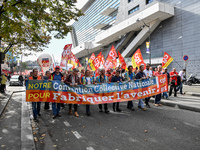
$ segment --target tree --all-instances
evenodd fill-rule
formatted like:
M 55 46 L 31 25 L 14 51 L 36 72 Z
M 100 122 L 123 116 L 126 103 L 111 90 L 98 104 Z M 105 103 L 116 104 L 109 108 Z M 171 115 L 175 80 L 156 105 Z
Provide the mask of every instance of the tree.
M 71 27 L 66 25 L 72 20 L 76 20 L 77 22 L 78 17 L 83 15 L 80 10 L 77 9 L 74 4 L 75 1 L 71 0 L 3 0 L 2 6 L 0 3 L 0 45 L 4 42 L 4 52 L 7 52 L 9 50 L 18 54 L 24 53 L 25 55 L 29 54 L 34 51 L 35 52 L 43 51 L 44 48 L 47 47 L 52 37 L 59 39 L 64 38 L 67 34 L 67 33 L 71 31 Z

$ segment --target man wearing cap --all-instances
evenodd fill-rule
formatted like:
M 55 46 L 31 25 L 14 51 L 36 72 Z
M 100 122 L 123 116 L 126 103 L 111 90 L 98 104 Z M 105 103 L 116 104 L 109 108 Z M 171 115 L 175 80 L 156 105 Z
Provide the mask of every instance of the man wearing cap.
M 166 68 L 164 68 L 164 70 L 163 74 L 166 74 L 167 76 L 167 80 L 169 86 L 169 84 L 170 76 L 168 72 L 167 73 L 168 69 Z M 164 92 L 163 95 L 163 99 L 165 96 L 167 100 L 168 99 L 168 95 L 167 92 Z
M 37 115 L 40 116 L 41 116 L 40 112 L 41 102 L 32 102 L 32 107 L 34 119 L 35 122 L 38 122 Z M 38 69 L 33 69 L 32 76 L 29 77 L 28 80 L 41 80 L 41 78 L 42 77 L 38 76 Z
M 104 68 L 100 70 L 100 75 L 96 77 L 96 83 L 102 84 L 103 83 L 109 83 L 108 77 L 105 75 L 105 69 Z M 104 104 L 104 107 L 105 113 L 109 113 L 108 107 L 107 104 Z M 103 112 L 102 108 L 102 104 L 99 104 L 99 111 L 102 112 Z
M 81 84 L 80 81 L 80 77 L 79 79 L 78 74 L 79 70 L 76 68 L 74 68 L 73 71 L 72 75 L 67 76 L 69 77 L 64 81 L 67 85 L 74 86 L 76 86 Z M 79 116 L 77 112 L 78 106 L 77 104 L 74 104 L 74 114 L 76 117 L 80 117 Z M 72 104 L 69 104 L 69 114 L 72 114 Z
M 52 73 L 50 77 L 51 80 L 63 81 L 63 77 L 64 78 L 60 71 L 60 67 L 58 66 L 55 67 L 55 72 Z M 59 103 L 56 104 L 55 102 L 52 103 L 53 115 L 53 119 L 55 119 L 57 117 L 61 117 L 61 116 L 60 113 L 59 115 L 60 111 L 61 104 Z
M 135 78 L 138 79 L 147 79 L 148 77 L 147 78 L 144 72 L 144 64 L 141 64 L 139 68 L 139 72 L 136 74 Z M 138 104 L 138 108 L 140 108 L 144 111 L 146 111 L 146 108 L 144 108 L 143 99 L 140 99 Z
M 151 78 L 153 75 L 153 73 L 150 69 L 150 65 L 148 62 L 146 65 L 146 70 L 145 68 L 144 72 L 147 78 Z M 146 99 L 145 97 L 145 101 L 146 107 L 150 108 L 149 102 L 150 98 L 151 97 L 147 97 Z
M 135 79 L 135 73 L 133 72 L 133 68 L 131 64 L 129 67 L 128 65 L 128 72 L 125 73 L 124 78 L 125 80 L 130 82 L 130 81 Z M 134 110 L 133 106 L 134 108 L 133 103 L 132 101 L 128 101 L 127 104 L 127 108 L 133 111 L 134 111 Z

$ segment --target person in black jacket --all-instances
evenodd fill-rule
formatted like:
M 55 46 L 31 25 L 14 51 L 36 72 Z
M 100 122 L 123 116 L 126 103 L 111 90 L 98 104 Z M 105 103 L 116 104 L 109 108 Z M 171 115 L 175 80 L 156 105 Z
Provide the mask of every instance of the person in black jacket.
M 111 82 L 115 82 L 120 83 L 118 82 L 123 82 L 123 78 L 120 76 L 120 72 L 118 69 L 116 72 L 116 75 L 112 77 Z M 115 103 L 113 103 L 113 111 L 116 112 L 114 111 L 121 112 L 121 109 L 119 107 L 119 102 Z
M 23 83 L 24 79 L 21 73 L 20 76 L 18 78 L 19 82 L 20 80 L 20 85 L 23 86 Z

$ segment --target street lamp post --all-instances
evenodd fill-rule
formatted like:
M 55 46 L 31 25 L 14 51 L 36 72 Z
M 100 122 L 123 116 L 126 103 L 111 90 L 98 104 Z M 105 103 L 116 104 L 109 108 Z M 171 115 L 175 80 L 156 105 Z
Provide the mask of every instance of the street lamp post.
M 146 53 L 149 53 L 149 63 L 151 66 L 151 49 L 150 36 L 151 32 L 150 34 L 150 23 L 148 26 L 142 19 L 138 18 L 137 21 L 138 22 L 142 21 L 144 25 L 144 26 L 148 27 L 149 31 L 149 39 L 148 37 L 149 41 L 149 52 Z

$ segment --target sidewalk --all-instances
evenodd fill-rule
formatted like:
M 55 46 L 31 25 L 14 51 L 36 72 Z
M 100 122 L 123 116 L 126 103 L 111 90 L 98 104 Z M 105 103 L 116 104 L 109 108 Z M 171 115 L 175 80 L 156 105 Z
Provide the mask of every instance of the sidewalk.
M 195 96 L 200 97 L 200 84 L 193 84 L 192 86 L 184 85 L 183 86 L 183 90 L 186 94 L 187 95 Z
M 178 94 L 177 97 L 175 97 L 172 95 L 168 100 L 164 99 L 161 99 L 161 104 L 168 106 L 174 107 L 178 107 L 178 108 L 192 111 L 199 112 L 200 112 L 200 97 L 193 96 L 187 95 L 182 95 Z M 155 98 L 151 98 L 150 101 L 150 102 L 154 103 Z
M 13 93 L 14 92 L 8 91 L 6 91 L 6 94 L 4 94 L 0 93 L 0 116 L 1 116 L 3 112 L 6 107 L 6 106 L 10 99 Z

